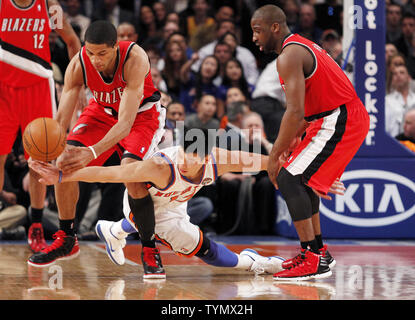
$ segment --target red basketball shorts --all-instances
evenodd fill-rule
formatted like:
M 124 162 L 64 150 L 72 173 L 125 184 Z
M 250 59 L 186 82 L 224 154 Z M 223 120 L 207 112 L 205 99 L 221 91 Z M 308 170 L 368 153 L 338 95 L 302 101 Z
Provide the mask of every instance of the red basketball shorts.
M 90 162 L 88 166 L 102 166 L 106 161 L 114 152 L 118 153 L 120 157 L 125 156 L 143 160 L 147 158 L 154 152 L 164 133 L 165 117 L 165 108 L 161 107 L 160 102 L 156 102 L 150 109 L 138 113 L 128 136 L 123 139 L 117 144 L 103 153 L 96 159 Z M 91 99 L 88 106 L 84 109 L 77 122 L 67 137 L 67 141 L 75 141 L 85 146 L 91 146 L 100 141 L 117 122 L 117 118 L 105 112 L 104 108 Z
M 17 136 L 19 129 L 23 132 L 29 122 L 37 118 L 42 117 L 53 117 L 56 111 L 55 92 L 54 83 L 53 79 L 41 79 L 34 86 L 26 87 L 10 87 L 5 83 L 0 81 L 0 135 L 1 139 L 0 144 L 0 155 L 4 155 L 10 153 Z M 26 160 L 29 155 L 25 153 Z
M 363 142 L 369 130 L 369 116 L 364 106 L 361 101 L 358 99 L 336 109 L 329 115 L 319 119 L 312 121 L 306 131 L 305 137 L 293 152 L 287 161 L 283 166 L 293 175 L 302 175 L 304 183 L 321 193 L 326 194 L 336 178 L 340 178 L 349 162 L 351 161 Z

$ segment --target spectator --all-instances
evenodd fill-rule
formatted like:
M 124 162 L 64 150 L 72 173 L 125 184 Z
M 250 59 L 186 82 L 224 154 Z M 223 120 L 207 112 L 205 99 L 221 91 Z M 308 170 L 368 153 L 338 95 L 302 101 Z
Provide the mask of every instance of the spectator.
M 197 105 L 196 114 L 192 114 L 186 117 L 185 122 L 185 126 L 189 128 L 194 128 L 215 129 L 219 129 L 219 121 L 213 118 L 216 112 L 216 98 L 211 95 L 206 94 L 199 98 Z
M 205 26 L 214 25 L 215 23 L 213 18 L 209 16 L 209 11 L 210 7 L 207 0 L 189 0 L 189 7 L 193 13 L 188 16 L 183 20 L 185 33 L 190 41 L 191 41 L 192 36 L 196 33 L 198 28 Z
M 187 61 L 186 52 L 180 44 L 176 42 L 168 42 L 166 48 L 166 55 L 164 59 L 165 66 L 162 72 L 162 75 L 166 83 L 168 89 L 168 93 L 176 100 L 177 100 L 180 94 L 180 71 L 182 67 Z
M 203 26 L 199 27 L 195 33 L 190 39 L 189 46 L 193 49 L 191 50 L 197 51 L 204 46 L 210 43 L 216 39 L 216 32 L 218 25 L 221 21 L 228 20 L 232 20 L 234 15 L 233 7 L 232 8 L 225 4 L 225 5 L 221 6 L 216 10 L 215 17 L 215 23 L 213 24 Z
M 191 59 L 192 53 L 193 55 L 193 50 L 187 45 L 187 41 L 185 36 L 182 33 L 178 32 L 173 32 L 169 37 L 167 40 L 167 42 L 176 42 L 180 44 L 182 47 L 184 51 L 185 49 L 187 59 Z
M 215 81 L 218 86 L 219 86 L 222 81 L 224 74 L 225 69 L 225 65 L 233 56 L 232 47 L 227 43 L 223 41 L 216 43 L 216 45 L 213 54 L 218 60 L 219 62 L 219 77 L 221 78 L 217 78 L 217 82 Z
M 395 42 L 401 37 L 402 33 L 401 27 L 402 13 L 402 8 L 399 4 L 395 3 L 391 3 L 387 5 L 386 18 L 386 42 L 389 43 L 393 43 Z
M 159 70 L 156 66 L 152 65 L 151 67 L 151 71 L 152 79 L 154 86 L 158 89 L 165 92 L 167 91 L 167 86 Z
M 216 35 L 216 39 L 210 43 L 204 46 L 198 51 L 199 57 L 199 61 L 192 66 L 192 70 L 196 72 L 198 71 L 201 62 L 206 56 L 214 54 L 215 48 L 221 38 L 228 32 L 234 35 L 236 34 L 236 28 L 235 23 L 231 20 L 225 20 L 218 22 L 217 26 Z M 247 77 L 247 80 L 250 84 L 255 85 L 259 75 L 256 58 L 255 57 L 250 50 L 240 45 L 238 40 L 234 37 L 236 42 L 235 57 L 242 63 L 244 68 L 244 72 Z M 219 85 L 221 83 L 216 83 Z
M 415 106 L 415 93 L 410 88 L 411 79 L 405 65 L 395 66 L 392 72 L 392 87 L 395 89 L 390 93 L 386 95 L 385 104 L 385 120 L 386 132 L 395 138 L 403 129 L 403 118 L 405 111 Z
M 156 20 L 155 15 L 151 7 L 147 6 L 142 6 L 140 9 L 140 14 L 138 31 L 140 36 L 139 39 L 139 45 L 143 45 L 146 43 L 152 43 L 152 41 L 156 42 L 160 42 L 162 37 L 161 32 L 158 25 Z
M 275 61 L 270 62 L 262 72 L 258 80 L 257 84 L 253 93 L 252 92 L 251 110 L 261 115 L 264 125 L 264 129 L 267 139 L 273 142 L 278 135 L 280 124 L 285 111 L 285 103 L 286 103 L 284 91 L 279 81 L 275 81 L 275 79 L 279 79 L 279 75 L 277 70 L 276 59 Z
M 269 235 L 274 234 L 274 227 L 276 219 L 275 186 L 271 182 L 265 170 L 253 176 L 254 180 L 252 187 L 252 204 L 255 209 L 254 219 L 252 219 L 253 225 L 249 230 L 249 234 L 254 234 Z M 261 116 L 253 111 L 244 115 L 242 122 L 242 128 L 246 134 L 245 137 L 249 145 L 248 150 L 255 153 L 255 149 L 254 145 L 260 145 L 261 150 L 261 154 L 268 155 L 271 151 L 273 144 L 266 139 L 263 122 Z
M 66 0 L 66 9 L 67 17 L 68 21 L 72 24 L 75 24 L 80 27 L 80 38 L 82 42 L 84 39 L 85 32 L 89 25 L 91 21 L 91 19 L 81 13 L 81 1 L 79 0 Z
M 401 26 L 402 34 L 400 38 L 394 42 L 395 45 L 399 52 L 401 52 L 406 58 L 411 52 L 411 50 L 414 50 L 412 43 L 413 34 L 415 33 L 415 18 L 414 14 L 407 12 L 409 13 L 405 13 L 402 19 Z
M 152 7 L 153 11 L 155 14 L 156 21 L 158 26 L 163 28 L 166 22 L 167 15 L 167 11 L 165 3 L 161 1 L 157 1 L 153 3 Z
M 134 24 L 135 21 L 133 12 L 120 8 L 119 4 L 119 0 L 104 0 L 98 8 L 94 12 L 92 16 L 92 21 L 101 20 L 105 20 L 109 21 L 116 27 L 123 22 L 128 22 Z
M 226 95 L 225 105 L 227 106 L 231 103 L 236 102 L 241 102 L 248 103 L 248 99 L 243 93 L 240 88 L 236 87 L 232 87 L 227 90 Z
M 300 8 L 299 22 L 292 32 L 297 33 L 306 38 L 314 42 L 319 43 L 323 32 L 320 28 L 316 26 L 316 14 L 315 9 L 313 5 L 307 3 L 303 3 Z
M 222 100 L 226 101 L 226 93 L 230 87 L 239 87 L 246 98 L 250 99 L 253 92 L 255 88 L 255 86 L 248 83 L 245 76 L 244 71 L 242 64 L 239 60 L 235 58 L 231 58 L 225 65 L 225 71 L 221 86 L 219 87 L 220 93 Z
M 196 97 L 200 97 L 204 94 L 210 94 L 218 98 L 218 87 L 214 84 L 214 80 L 219 74 L 219 61 L 214 55 L 208 56 L 203 60 L 200 70 L 195 74 L 191 69 L 191 65 L 198 60 L 198 55 L 196 53 L 192 55 L 192 59 L 183 65 L 181 72 L 181 79 L 182 85 L 180 93 L 180 100 L 185 107 L 186 113 L 189 114 L 194 113 L 196 109 L 195 103 Z
M 118 41 L 128 41 L 137 42 L 138 40 L 138 34 L 137 34 L 135 26 L 131 23 L 127 22 L 122 22 L 117 28 L 117 33 Z
M 168 12 L 166 19 L 166 23 L 170 22 L 177 23 L 175 24 L 179 25 L 180 31 L 183 32 L 183 31 L 180 27 L 180 17 L 178 13 L 174 12 L 170 12 L 169 14 Z
M 385 46 L 385 60 L 386 64 L 388 62 L 390 57 L 391 57 L 398 54 L 398 51 L 396 47 L 393 43 L 386 43 Z
M 391 92 L 394 88 L 392 86 L 392 74 L 395 67 L 405 65 L 405 58 L 403 54 L 399 53 L 398 54 L 391 56 L 387 62 L 386 67 L 387 65 L 386 76 L 386 92 L 387 94 Z
M 399 134 L 396 138 L 398 140 L 409 149 L 414 152 L 415 152 L 415 108 L 413 107 L 406 111 L 404 118 L 403 132 Z
M 300 8 L 297 1 L 295 0 L 287 0 L 285 3 L 283 8 L 286 15 L 287 20 L 287 24 L 290 30 L 294 30 L 294 29 L 298 23 L 299 15 Z

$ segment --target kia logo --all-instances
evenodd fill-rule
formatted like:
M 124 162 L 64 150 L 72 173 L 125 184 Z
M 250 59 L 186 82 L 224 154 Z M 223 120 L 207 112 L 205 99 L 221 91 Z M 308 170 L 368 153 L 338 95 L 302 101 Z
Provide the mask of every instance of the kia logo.
M 326 202 L 324 199 L 320 204 L 320 212 L 327 217 L 342 224 L 361 227 L 379 227 L 394 224 L 406 220 L 415 214 L 415 183 L 409 179 L 398 174 L 381 170 L 355 170 L 344 173 L 341 179 L 347 187 L 344 195 L 340 196 L 336 195 L 334 201 Z M 336 206 L 334 211 L 325 206 L 323 202 Z M 406 200 L 406 209 L 403 200 Z M 413 203 L 408 204 L 408 200 Z M 349 215 L 344 215 L 347 211 Z M 363 201 L 355 201 L 358 199 Z

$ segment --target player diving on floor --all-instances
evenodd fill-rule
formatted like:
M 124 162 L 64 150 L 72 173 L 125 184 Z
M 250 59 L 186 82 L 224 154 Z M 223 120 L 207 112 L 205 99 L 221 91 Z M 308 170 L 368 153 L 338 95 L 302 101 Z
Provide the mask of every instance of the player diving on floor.
M 99 182 L 103 183 L 108 182 L 114 183 L 129 182 L 146 182 L 154 202 L 156 217 L 156 234 L 158 239 L 178 255 L 188 257 L 196 256 L 208 264 L 220 267 L 229 267 L 261 273 L 269 273 L 273 274 L 282 270 L 281 264 L 285 260 L 279 256 L 265 257 L 261 256 L 252 249 L 245 249 L 239 254 L 233 252 L 224 246 L 210 239 L 195 225 L 190 222 L 187 213 L 187 203 L 203 186 L 211 184 L 220 176 L 227 172 L 241 172 L 245 173 L 266 170 L 269 156 L 241 151 L 230 151 L 215 147 L 215 137 L 211 137 L 209 130 L 192 129 L 187 131 L 180 146 L 175 146 L 160 150 L 152 155 L 149 159 L 124 166 L 98 167 L 89 167 L 67 174 L 62 172 L 52 164 L 36 161 L 30 161 L 30 167 L 41 175 L 40 182 L 48 185 L 70 181 Z M 117 222 L 103 221 L 98 221 L 96 228 L 97 234 L 106 244 L 108 256 L 115 264 L 122 265 L 125 261 L 123 250 L 128 235 L 137 231 L 127 198 L 124 197 L 124 212 L 125 218 Z M 332 186 L 330 192 L 337 194 L 342 194 L 344 190 L 343 184 L 338 181 Z

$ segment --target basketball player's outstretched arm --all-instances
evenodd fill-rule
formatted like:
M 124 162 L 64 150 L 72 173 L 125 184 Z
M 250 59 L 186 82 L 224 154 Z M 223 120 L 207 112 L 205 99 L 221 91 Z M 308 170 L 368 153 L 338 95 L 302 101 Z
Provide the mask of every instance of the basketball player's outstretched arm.
M 159 157 L 155 157 L 147 160 L 139 161 L 121 166 L 112 166 L 106 167 L 96 166 L 86 167 L 70 173 L 62 173 L 61 182 L 78 181 L 90 182 L 113 183 L 142 182 L 149 182 L 154 184 L 159 187 L 163 188 L 168 185 L 171 175 L 170 165 Z M 55 184 L 59 182 L 59 168 L 52 164 L 44 162 L 30 160 L 28 165 L 42 176 L 39 182 L 49 185 Z
M 304 109 L 305 87 L 305 80 L 303 68 L 304 64 L 305 56 L 303 49 L 296 45 L 292 45 L 286 47 L 281 55 L 277 59 L 278 70 L 281 76 L 284 80 L 287 105 L 286 110 L 282 119 L 278 136 L 274 144 L 269 157 L 268 172 L 271 181 L 277 188 L 276 178 L 281 167 L 281 163 L 279 159 L 282 154 L 289 149 L 290 145 L 304 125 Z

